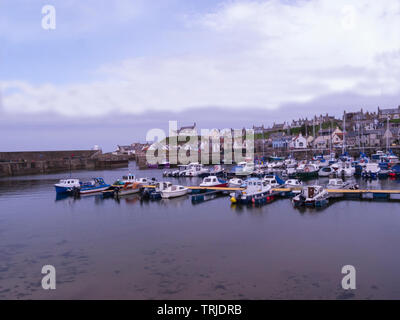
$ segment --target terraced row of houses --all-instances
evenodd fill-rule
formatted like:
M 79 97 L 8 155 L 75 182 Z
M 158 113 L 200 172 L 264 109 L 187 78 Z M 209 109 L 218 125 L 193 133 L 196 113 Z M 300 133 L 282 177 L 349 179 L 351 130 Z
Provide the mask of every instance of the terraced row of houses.
M 261 151 L 267 148 L 278 149 L 302 149 L 311 148 L 315 149 L 342 148 L 344 144 L 347 147 L 382 147 L 387 145 L 391 146 L 400 144 L 400 105 L 396 108 L 384 109 L 378 107 L 377 112 L 365 112 L 362 110 L 355 112 L 344 112 L 342 118 L 336 118 L 327 114 L 316 116 L 310 119 L 305 118 L 279 124 L 275 123 L 270 127 L 258 126 L 252 126 L 256 137 L 255 146 L 256 151 Z

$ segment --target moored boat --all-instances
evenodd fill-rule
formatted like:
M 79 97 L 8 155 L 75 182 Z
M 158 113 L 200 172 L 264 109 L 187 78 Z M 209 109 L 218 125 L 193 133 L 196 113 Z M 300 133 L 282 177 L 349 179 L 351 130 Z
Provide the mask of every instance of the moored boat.
M 275 198 L 272 194 L 272 187 L 264 181 L 258 178 L 251 178 L 247 180 L 246 188 L 243 190 L 238 190 L 235 192 L 230 194 L 232 203 L 236 203 L 247 204 L 253 203 L 258 204 L 267 203 L 273 200 Z
M 311 164 L 304 164 L 304 166 L 299 167 L 296 171 L 296 178 L 304 180 L 305 179 L 310 179 L 318 177 L 318 175 L 319 167 L 315 164 L 309 163 Z
M 329 194 L 322 186 L 316 185 L 308 186 L 302 188 L 300 195 L 299 194 L 292 199 L 293 205 L 298 206 L 302 206 L 321 207 L 327 205 L 329 200 Z
M 105 183 L 103 178 L 97 177 L 99 178 L 94 178 L 90 181 L 85 183 L 82 183 L 79 189 L 79 193 L 83 195 L 97 193 L 105 190 L 109 188 L 110 188 L 110 184 Z
M 239 187 L 243 186 L 245 184 L 245 180 L 238 178 L 233 178 L 228 181 L 228 186 L 232 188 Z
M 329 166 L 324 166 L 326 167 L 322 167 L 318 172 L 318 175 L 321 177 L 327 177 L 331 175 L 335 174 L 336 171 L 331 167 Z
M 205 177 L 200 185 L 200 187 L 227 187 L 228 184 L 226 180 L 223 180 L 221 179 L 216 176 L 207 176 L 209 177 Z
M 157 200 L 162 198 L 162 191 L 172 186 L 172 182 L 162 181 L 161 182 L 157 182 L 154 186 L 154 187 L 145 187 L 142 193 L 142 198 L 145 199 Z
M 142 184 L 138 182 L 132 182 L 134 183 L 128 182 L 127 182 L 122 185 L 122 184 L 119 186 L 114 184 L 112 187 L 114 188 L 114 195 L 117 196 L 123 196 L 133 194 L 140 192 L 141 188 L 142 188 Z
M 58 183 L 54 185 L 55 189 L 57 194 L 65 194 L 70 193 L 76 188 L 80 188 L 81 185 L 79 179 L 61 179 Z
M 165 189 L 161 191 L 161 197 L 165 199 L 178 197 L 183 196 L 187 194 L 189 190 L 187 187 L 180 185 L 170 185 Z
M 375 179 L 377 178 L 380 171 L 381 170 L 378 163 L 367 163 L 364 168 L 362 172 L 362 177 L 366 179 Z

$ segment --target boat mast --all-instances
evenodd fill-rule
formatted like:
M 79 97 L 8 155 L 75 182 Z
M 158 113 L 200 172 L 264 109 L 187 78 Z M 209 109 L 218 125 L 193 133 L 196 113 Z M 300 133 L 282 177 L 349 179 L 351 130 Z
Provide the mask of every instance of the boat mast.
M 386 138 L 386 152 L 388 152 L 389 138 L 389 115 L 387 118 L 387 123 Z
M 344 154 L 345 150 L 345 141 L 346 125 L 346 121 L 345 112 L 344 110 L 343 119 L 343 139 L 342 154 Z

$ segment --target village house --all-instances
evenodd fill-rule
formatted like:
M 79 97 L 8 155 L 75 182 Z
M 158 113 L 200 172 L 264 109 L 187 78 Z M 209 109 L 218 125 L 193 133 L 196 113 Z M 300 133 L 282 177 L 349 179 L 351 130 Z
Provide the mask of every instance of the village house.
M 285 132 L 279 132 L 271 134 L 270 138 L 272 146 L 272 148 L 277 149 L 287 149 L 291 143 L 292 137 L 285 134 Z
M 333 132 L 331 138 L 332 147 L 342 147 L 343 145 L 343 133 L 337 126 L 336 128 Z
M 345 137 L 345 143 L 346 147 L 353 147 L 358 146 L 359 142 L 359 136 L 356 132 L 352 131 L 350 132 L 346 132 Z
M 320 149 L 324 149 L 328 147 L 328 143 L 329 139 L 326 139 L 326 137 L 321 135 L 319 136 L 313 140 L 313 144 L 314 148 Z
M 368 112 L 364 112 L 362 108 L 359 112 L 351 112 L 347 113 L 345 110 L 343 117 L 346 123 L 346 128 L 344 129 L 348 132 L 351 131 L 374 130 L 378 129 L 379 125 L 379 121 L 378 120 L 377 115 L 374 111 L 373 113 Z
M 387 119 L 400 119 L 400 106 L 396 107 L 398 108 L 381 109 L 378 106 L 378 117 L 380 120 Z
M 382 136 L 381 143 L 382 146 L 386 146 L 387 143 L 388 145 L 389 146 L 396 145 L 399 143 L 400 133 L 400 129 L 398 128 L 387 128 Z
M 302 134 L 300 133 L 292 139 L 290 146 L 290 148 L 297 149 L 303 149 L 307 148 L 307 141 L 306 137 L 302 136 Z

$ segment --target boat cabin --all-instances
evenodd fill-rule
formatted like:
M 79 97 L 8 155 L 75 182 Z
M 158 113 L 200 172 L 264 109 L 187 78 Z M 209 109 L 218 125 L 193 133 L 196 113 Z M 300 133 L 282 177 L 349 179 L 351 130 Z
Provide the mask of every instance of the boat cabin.
M 64 180 L 60 180 L 59 183 L 60 185 L 71 186 L 71 187 L 75 186 L 79 186 L 80 184 L 79 179 L 62 179 Z
M 318 186 L 314 185 L 315 186 L 307 186 L 302 189 L 302 195 L 306 198 L 314 198 L 315 196 L 323 191 L 323 187 L 322 186 Z
M 122 177 L 122 180 L 125 182 L 135 182 L 136 180 L 135 176 L 133 174 L 129 174 L 127 175 Z
M 296 179 L 290 179 L 288 180 L 287 180 L 285 184 L 287 185 L 296 186 L 301 186 L 302 184 L 303 183 Z
M 335 178 L 337 179 L 329 179 L 328 186 L 333 187 L 341 187 L 345 184 L 344 183 L 342 179 Z

